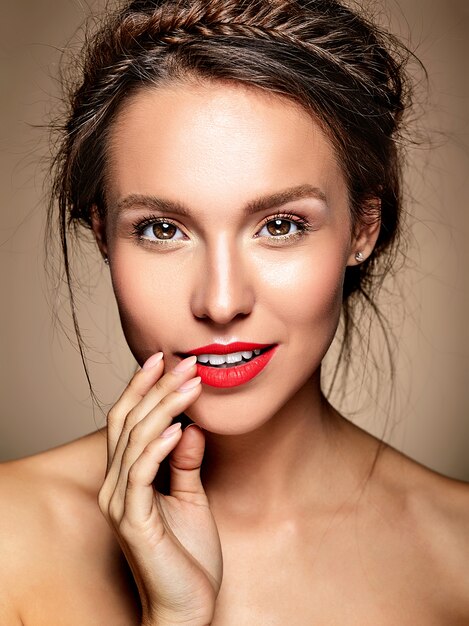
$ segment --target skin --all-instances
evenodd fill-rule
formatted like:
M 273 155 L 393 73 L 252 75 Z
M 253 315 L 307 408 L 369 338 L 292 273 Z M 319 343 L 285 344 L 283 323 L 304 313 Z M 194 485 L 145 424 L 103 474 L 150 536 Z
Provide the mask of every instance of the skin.
M 155 367 L 140 369 L 110 413 L 107 435 L 101 431 L 55 450 L 2 466 L 1 496 L 13 504 L 0 523 L 2 563 L 0 617 L 8 624 L 139 624 L 138 595 L 143 605 L 143 624 L 179 623 L 174 607 L 183 599 L 192 624 L 306 624 L 459 625 L 469 621 L 469 577 L 466 564 L 469 544 L 469 498 L 467 485 L 439 476 L 385 446 L 370 478 L 378 442 L 340 416 L 323 398 L 320 387 L 320 364 L 334 336 L 339 316 L 344 272 L 358 250 L 368 257 L 377 238 L 378 222 L 352 226 L 344 177 L 331 144 L 318 125 L 301 108 L 282 99 L 236 86 L 186 83 L 140 93 L 122 109 L 110 136 L 106 221 L 94 216 L 93 227 L 101 252 L 109 258 L 114 290 L 127 342 L 140 366 L 158 350 L 165 356 Z M 237 340 L 279 344 L 268 368 L 247 384 L 227 390 L 198 385 L 183 393 L 177 389 L 196 375 L 195 366 L 176 373 L 180 353 L 213 342 L 225 343 Z M 184 203 L 189 215 L 161 214 L 179 227 L 176 243 L 154 244 L 151 226 L 139 240 L 134 225 L 153 211 L 127 199 L 138 194 Z M 278 211 L 306 219 L 313 227 L 304 237 L 274 242 L 264 223 Z M 247 216 L 242 209 L 253 199 L 308 184 L 322 192 Z M 162 459 L 171 455 L 171 493 L 167 497 L 153 491 L 152 480 Z M 198 425 L 163 439 L 161 433 L 182 410 Z

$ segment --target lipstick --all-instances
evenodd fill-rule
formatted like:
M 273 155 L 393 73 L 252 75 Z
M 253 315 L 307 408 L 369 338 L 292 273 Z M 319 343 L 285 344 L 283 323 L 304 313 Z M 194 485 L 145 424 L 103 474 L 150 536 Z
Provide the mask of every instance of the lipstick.
M 262 372 L 273 356 L 278 346 L 271 344 L 263 344 L 247 342 L 234 342 L 230 344 L 212 344 L 187 351 L 184 356 L 194 355 L 198 356 L 202 354 L 215 354 L 222 355 L 236 352 L 260 350 L 263 351 L 246 362 L 242 362 L 223 368 L 197 363 L 197 375 L 201 377 L 202 383 L 219 388 L 228 388 L 238 386 L 244 384 L 252 379 Z

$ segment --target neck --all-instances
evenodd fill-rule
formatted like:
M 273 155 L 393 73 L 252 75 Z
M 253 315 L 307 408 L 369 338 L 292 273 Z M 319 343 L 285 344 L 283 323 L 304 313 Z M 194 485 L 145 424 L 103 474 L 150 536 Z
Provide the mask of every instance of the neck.
M 324 503 L 324 496 L 330 488 L 331 471 L 340 454 L 338 442 L 344 429 L 344 421 L 328 403 L 321 392 L 318 377 L 308 381 L 282 409 L 265 424 L 254 431 L 243 435 L 229 436 L 206 432 L 206 448 L 202 470 L 202 479 L 211 505 L 222 517 L 255 522 L 271 517 L 275 518 L 303 507 L 307 501 L 316 500 Z

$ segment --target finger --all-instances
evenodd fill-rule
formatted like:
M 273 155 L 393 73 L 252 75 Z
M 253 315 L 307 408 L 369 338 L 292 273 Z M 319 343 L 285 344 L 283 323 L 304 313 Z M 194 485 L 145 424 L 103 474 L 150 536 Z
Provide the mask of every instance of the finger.
M 111 472 L 113 466 L 119 469 L 124 452 L 127 447 L 130 434 L 134 427 L 150 412 L 158 405 L 165 396 L 177 389 L 192 376 L 196 373 L 196 357 L 192 356 L 185 359 L 159 379 L 148 392 L 136 405 L 132 407 L 125 417 L 110 466 L 108 471 Z
M 180 391 L 177 390 L 165 396 L 151 412 L 133 428 L 129 436 L 128 444 L 122 457 L 115 489 L 112 499 L 113 516 L 118 518 L 123 512 L 123 508 L 128 481 L 128 476 L 130 469 L 151 441 L 158 438 L 169 425 L 171 421 L 185 410 L 196 400 L 201 391 L 200 376 L 184 383 L 192 385 L 189 389 Z
M 154 513 L 154 493 L 153 482 L 163 460 L 177 444 L 181 436 L 181 425 L 179 422 L 169 427 L 156 439 L 152 440 L 144 449 L 141 454 L 131 467 L 128 474 L 128 480 L 124 502 L 124 510 L 125 516 L 133 527 L 144 525 Z
M 122 424 L 122 416 L 118 418 L 121 425 L 121 430 L 118 441 L 108 468 L 105 482 L 100 492 L 99 502 L 101 510 L 108 517 L 105 511 L 107 502 L 109 507 L 120 480 L 120 486 L 119 493 L 123 496 L 127 479 L 128 469 L 151 439 L 157 437 L 168 424 L 163 420 L 158 428 L 152 431 L 151 436 L 145 438 L 137 429 L 133 436 L 135 443 L 136 454 L 132 453 L 127 459 L 127 465 L 122 472 L 123 456 L 129 444 L 130 433 L 146 415 L 144 411 L 149 409 L 153 410 L 166 396 L 175 391 L 183 384 L 188 382 L 188 378 L 196 372 L 196 357 L 192 356 L 182 361 L 172 370 L 159 379 L 150 391 L 125 417 Z M 180 410 L 176 413 L 171 413 L 173 418 L 187 408 L 188 403 L 183 402 Z M 146 398 L 151 396 L 151 402 Z M 115 414 L 118 415 L 118 407 Z
M 164 396 L 178 388 L 182 383 L 196 375 L 196 356 L 191 356 L 179 362 L 173 369 L 166 372 L 149 390 L 130 411 L 127 417 L 125 425 L 125 430 L 130 431 L 132 427 L 152 410 Z
M 164 368 L 163 363 L 163 353 L 159 352 L 151 356 L 140 369 L 136 372 L 123 392 L 108 414 L 107 427 L 107 440 L 108 470 L 112 460 L 126 417 L 133 407 L 135 407 L 150 390 L 161 376 Z
M 184 431 L 177 445 L 171 454 L 170 459 L 170 495 L 174 496 L 189 502 L 199 504 L 207 504 L 207 499 L 201 479 L 200 473 L 205 447 L 205 437 L 201 428 L 194 424 L 190 424 Z

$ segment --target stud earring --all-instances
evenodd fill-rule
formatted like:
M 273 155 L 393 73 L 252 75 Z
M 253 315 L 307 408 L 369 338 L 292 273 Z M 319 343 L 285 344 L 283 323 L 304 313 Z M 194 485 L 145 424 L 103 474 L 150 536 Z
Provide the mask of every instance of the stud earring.
M 355 260 L 359 263 L 363 262 L 364 260 L 364 256 L 362 252 L 361 251 L 357 251 L 355 255 Z
M 107 256 L 103 258 L 105 264 L 108 265 L 109 265 L 109 260 Z

